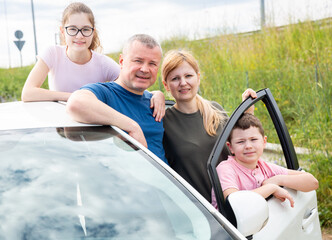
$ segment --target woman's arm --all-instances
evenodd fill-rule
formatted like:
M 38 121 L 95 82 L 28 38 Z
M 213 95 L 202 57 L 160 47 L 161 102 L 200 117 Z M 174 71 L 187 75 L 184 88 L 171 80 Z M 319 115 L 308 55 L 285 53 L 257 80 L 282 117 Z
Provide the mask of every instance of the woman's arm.
M 297 190 L 304 192 L 308 192 L 317 189 L 319 185 L 318 181 L 312 174 L 305 172 L 301 171 L 297 171 L 288 169 L 288 175 L 277 175 L 272 177 L 268 179 L 263 182 L 263 185 L 270 183 L 276 184 L 276 185 L 285 187 Z
M 41 59 L 38 59 L 37 63 L 35 65 L 31 71 L 28 77 L 22 90 L 21 98 L 23 102 L 38 101 L 67 101 L 71 93 L 65 92 L 60 92 L 52 91 L 45 89 L 41 88 L 41 87 L 45 80 L 49 71 L 49 69 L 45 62 Z
M 248 97 L 257 98 L 257 94 L 256 93 L 253 89 L 249 88 L 247 89 L 246 89 L 244 93 L 242 95 L 242 102 L 248 98 Z M 254 105 L 252 106 L 248 109 L 247 108 L 246 113 L 249 113 L 254 115 Z
M 163 93 L 161 91 L 157 90 L 158 91 L 153 91 L 151 92 L 153 95 L 151 99 L 150 106 L 150 108 L 154 108 L 153 117 L 155 117 L 155 120 L 159 122 L 161 121 L 165 114 L 165 97 Z

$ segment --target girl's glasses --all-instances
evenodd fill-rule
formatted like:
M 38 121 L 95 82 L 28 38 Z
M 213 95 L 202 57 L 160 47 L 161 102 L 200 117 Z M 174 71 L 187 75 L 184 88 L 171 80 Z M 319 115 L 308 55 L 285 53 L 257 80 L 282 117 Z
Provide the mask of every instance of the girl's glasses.
M 81 33 L 84 37 L 88 37 L 91 36 L 94 30 L 94 28 L 90 27 L 84 27 L 80 29 L 76 28 L 78 27 L 72 26 L 69 26 L 65 27 L 66 31 L 69 36 L 75 36 L 79 33 L 77 32 L 81 32 Z

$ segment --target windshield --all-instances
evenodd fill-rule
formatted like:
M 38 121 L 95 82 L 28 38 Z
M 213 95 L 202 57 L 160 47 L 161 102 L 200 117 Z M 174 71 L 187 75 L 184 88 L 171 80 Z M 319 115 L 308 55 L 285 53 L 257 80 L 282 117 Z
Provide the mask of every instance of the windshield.
M 0 132 L 0 239 L 166 239 L 231 239 L 221 226 L 193 196 L 169 174 L 142 151 L 134 147 L 126 141 L 113 128 L 105 127 L 90 127 L 50 128 Z

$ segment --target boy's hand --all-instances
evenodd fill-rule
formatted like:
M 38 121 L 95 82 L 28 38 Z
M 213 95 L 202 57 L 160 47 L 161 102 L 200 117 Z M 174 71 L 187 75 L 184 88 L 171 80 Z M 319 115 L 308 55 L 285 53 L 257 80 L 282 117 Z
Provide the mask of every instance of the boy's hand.
M 242 102 L 248 98 L 248 97 L 257 98 L 257 94 L 256 93 L 253 89 L 249 88 L 242 94 Z M 246 113 L 254 114 L 254 105 L 252 106 L 248 109 L 247 108 Z
M 161 121 L 165 114 L 165 99 L 164 94 L 160 91 L 153 91 L 152 93 L 153 95 L 150 102 L 150 108 L 154 108 L 153 115 L 154 118 L 155 116 L 155 120 L 159 122 Z
M 289 200 L 291 207 L 294 207 L 294 200 L 293 198 L 288 191 L 278 186 L 276 190 L 273 194 L 273 196 L 282 201 L 283 202 L 287 199 Z

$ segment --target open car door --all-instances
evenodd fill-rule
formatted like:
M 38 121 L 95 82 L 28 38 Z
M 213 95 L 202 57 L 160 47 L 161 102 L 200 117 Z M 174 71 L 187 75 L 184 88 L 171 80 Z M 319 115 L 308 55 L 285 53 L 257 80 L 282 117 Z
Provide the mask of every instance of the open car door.
M 240 191 L 230 194 L 225 201 L 223 195 L 223 191 L 220 184 L 216 168 L 220 161 L 225 160 L 221 158 L 221 153 L 223 148 L 232 129 L 239 118 L 248 108 L 259 101 L 263 101 L 266 107 L 274 125 L 282 148 L 286 163 L 288 169 L 300 170 L 295 150 L 286 126 L 280 111 L 269 89 L 264 89 L 257 92 L 257 99 L 249 98 L 240 104 L 231 116 L 215 145 L 208 160 L 208 172 L 217 201 L 219 211 L 243 234 L 249 239 L 299 239 L 303 240 L 322 239 L 320 225 L 318 215 L 316 191 L 312 191 L 306 193 L 290 189 L 287 189 L 294 199 L 296 205 L 292 209 L 288 202 L 284 203 L 273 197 L 266 200 L 259 195 L 251 191 Z

